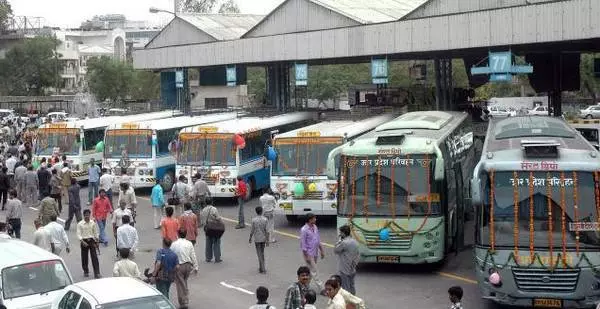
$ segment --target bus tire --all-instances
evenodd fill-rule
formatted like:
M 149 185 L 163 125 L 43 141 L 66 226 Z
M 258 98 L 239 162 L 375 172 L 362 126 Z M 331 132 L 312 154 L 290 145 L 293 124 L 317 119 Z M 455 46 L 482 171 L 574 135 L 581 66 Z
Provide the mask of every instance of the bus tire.
M 286 215 L 286 217 L 287 221 L 291 223 L 295 223 L 297 221 L 298 217 L 295 215 Z
M 160 182 L 162 188 L 164 192 L 167 192 L 171 190 L 175 182 L 175 178 L 174 173 L 173 171 L 168 171 L 163 177 L 163 178 Z
M 256 188 L 256 182 L 254 177 L 250 177 L 247 183 L 247 185 L 246 200 L 250 200 L 254 191 Z

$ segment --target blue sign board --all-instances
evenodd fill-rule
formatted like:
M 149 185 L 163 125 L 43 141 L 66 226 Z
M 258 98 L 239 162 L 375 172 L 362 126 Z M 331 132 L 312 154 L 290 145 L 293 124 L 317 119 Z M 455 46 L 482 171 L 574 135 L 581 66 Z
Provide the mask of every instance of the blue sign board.
M 513 78 L 513 75 L 508 73 L 502 73 L 500 74 L 491 74 L 490 77 L 489 81 L 492 82 L 511 82 Z
M 296 63 L 295 66 L 295 82 L 296 86 L 307 86 L 308 76 L 308 65 L 305 63 Z
M 471 67 L 471 75 L 490 75 L 490 82 L 508 82 L 512 81 L 512 76 L 516 74 L 526 74 L 533 73 L 533 67 L 530 65 L 515 65 L 513 62 L 513 53 L 509 51 L 507 52 L 489 52 L 488 59 L 488 67 Z
M 371 67 L 372 83 L 375 84 L 387 84 L 388 82 L 388 63 L 387 59 L 372 59 L 371 63 Z
M 183 88 L 184 86 L 184 72 L 180 70 L 176 70 L 178 71 L 175 71 L 175 80 L 176 88 Z
M 228 65 L 226 69 L 227 86 L 235 87 L 237 84 L 237 75 L 236 66 L 234 65 Z

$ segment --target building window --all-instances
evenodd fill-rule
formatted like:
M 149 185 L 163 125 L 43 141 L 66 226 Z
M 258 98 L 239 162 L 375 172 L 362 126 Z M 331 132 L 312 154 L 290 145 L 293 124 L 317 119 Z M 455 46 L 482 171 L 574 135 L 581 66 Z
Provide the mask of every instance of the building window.
M 205 98 L 205 109 L 223 109 L 227 108 L 227 99 L 226 97 L 224 98 Z

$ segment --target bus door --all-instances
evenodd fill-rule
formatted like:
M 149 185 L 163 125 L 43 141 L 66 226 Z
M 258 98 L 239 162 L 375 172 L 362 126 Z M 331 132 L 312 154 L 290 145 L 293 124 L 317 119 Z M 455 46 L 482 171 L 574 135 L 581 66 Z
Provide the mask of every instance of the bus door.
M 464 247 L 465 213 L 465 199 L 464 188 L 465 188 L 463 179 L 462 166 L 459 161 L 454 167 L 456 186 L 456 208 L 454 216 L 455 223 L 453 225 L 455 229 L 454 233 L 453 248 L 455 254 L 458 254 L 459 250 Z

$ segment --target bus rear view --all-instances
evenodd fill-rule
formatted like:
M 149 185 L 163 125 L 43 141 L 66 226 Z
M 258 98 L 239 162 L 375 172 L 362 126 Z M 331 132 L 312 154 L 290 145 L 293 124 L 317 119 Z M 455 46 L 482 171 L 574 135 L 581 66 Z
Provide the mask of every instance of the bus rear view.
M 490 124 L 481 160 L 475 169 L 471 187 L 473 202 L 477 212 L 477 220 L 475 256 L 477 278 L 483 297 L 502 304 L 525 307 L 567 308 L 587 308 L 595 305 L 600 299 L 600 276 L 598 272 L 600 265 L 600 227 L 598 223 L 600 207 L 599 185 L 600 177 L 600 161 L 597 150 L 563 120 L 546 117 L 515 117 Z

